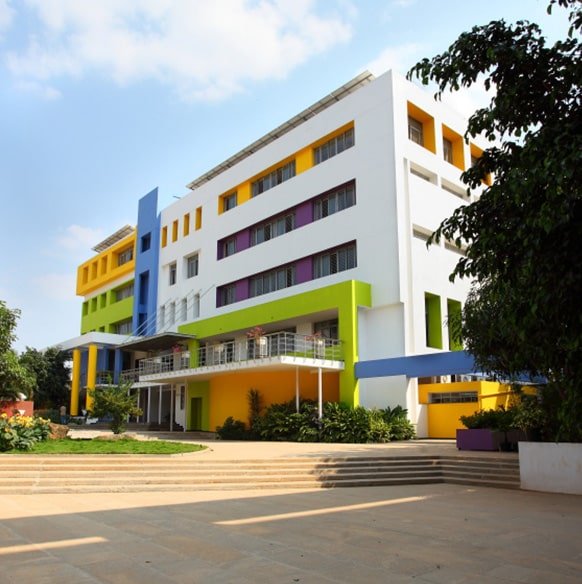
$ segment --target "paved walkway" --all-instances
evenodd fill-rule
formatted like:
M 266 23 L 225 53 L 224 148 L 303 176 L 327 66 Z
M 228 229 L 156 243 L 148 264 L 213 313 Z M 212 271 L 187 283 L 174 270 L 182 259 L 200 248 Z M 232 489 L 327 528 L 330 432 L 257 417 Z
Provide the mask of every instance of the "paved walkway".
M 179 492 L 66 495 L 4 495 L 0 507 L 0 583 L 5 584 L 73 584 L 268 583 L 469 583 L 508 584 L 513 583 L 580 584 L 582 576 L 582 497 L 437 484 L 371 488 L 183 493 Z
M 293 457 L 365 457 L 421 455 L 445 455 L 449 456 L 464 455 L 483 457 L 500 456 L 498 452 L 459 452 L 456 448 L 454 440 L 416 440 L 383 444 L 341 444 L 276 442 L 224 441 L 212 439 L 200 433 L 180 432 L 128 432 L 139 439 L 157 439 L 193 442 L 207 446 L 206 450 L 192 455 L 211 460 L 239 460 Z M 101 430 L 75 429 L 69 434 L 75 438 L 91 438 L 97 435 L 110 433 Z M 517 453 L 502 453 L 509 458 L 517 458 Z
M 4 495 L 0 501 L 0 584 L 57 584 L 274 583 L 496 583 L 580 584 L 582 575 L 582 497 L 442 484 L 366 488 L 182 492 L 63 495 Z M 346 445 L 207 441 L 208 451 L 186 455 L 215 459 L 242 459 L 296 456 L 371 456 L 397 454 L 456 454 L 452 441 L 419 441 L 382 445 Z M 172 434 L 172 439 L 201 441 L 199 435 Z M 147 434 L 143 439 L 166 438 L 168 434 Z

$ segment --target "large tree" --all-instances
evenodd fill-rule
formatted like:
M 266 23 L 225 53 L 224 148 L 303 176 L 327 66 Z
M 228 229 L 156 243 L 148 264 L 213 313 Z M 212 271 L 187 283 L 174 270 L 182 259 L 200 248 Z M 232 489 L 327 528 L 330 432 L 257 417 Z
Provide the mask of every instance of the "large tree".
M 70 370 L 67 364 L 68 358 L 67 354 L 59 349 L 54 347 L 41 351 L 28 347 L 20 356 L 20 363 L 35 375 L 36 381 L 33 390 L 33 394 L 36 407 L 41 409 L 46 408 L 57 408 L 68 403 L 69 399 Z
M 486 135 L 492 143 L 476 164 L 463 174 L 463 180 L 471 189 L 480 186 L 487 174 L 494 173 L 494 181 L 476 202 L 458 209 L 438 228 L 433 240 L 445 238 L 467 246 L 466 256 L 460 259 L 451 277 L 470 277 L 476 282 L 464 308 L 461 328 L 466 345 L 481 369 L 511 379 L 525 372 L 549 379 L 544 398 L 551 414 L 555 438 L 582 441 L 582 153 L 581 52 L 582 5 L 579 0 L 550 0 L 548 12 L 556 5 L 569 10 L 570 29 L 566 38 L 549 45 L 536 24 L 520 21 L 513 25 L 497 20 L 462 34 L 444 53 L 416 64 L 409 74 L 425 83 L 436 82 L 439 98 L 443 92 L 469 86 L 480 78 L 496 92 L 488 107 L 477 110 L 468 122 L 467 136 Z
M 10 309 L 4 301 L 0 300 L 0 401 L 5 402 L 15 401 L 20 394 L 29 395 L 32 390 L 34 383 L 34 374 L 30 373 L 25 367 L 20 364 L 17 354 L 12 348 L 12 344 L 15 339 L 15 329 L 20 313 L 18 309 Z

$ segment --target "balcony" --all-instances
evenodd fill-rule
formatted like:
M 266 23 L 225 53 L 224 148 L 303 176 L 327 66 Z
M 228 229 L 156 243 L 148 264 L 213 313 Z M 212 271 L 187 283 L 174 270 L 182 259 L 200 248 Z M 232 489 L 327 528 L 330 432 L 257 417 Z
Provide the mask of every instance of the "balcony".
M 342 342 L 338 340 L 285 332 L 279 332 L 260 336 L 255 338 L 209 344 L 199 348 L 193 361 L 189 351 L 141 360 L 139 370 L 139 382 L 157 382 L 205 376 L 237 370 L 260 369 L 277 369 L 293 367 L 308 367 L 329 370 L 343 370 Z

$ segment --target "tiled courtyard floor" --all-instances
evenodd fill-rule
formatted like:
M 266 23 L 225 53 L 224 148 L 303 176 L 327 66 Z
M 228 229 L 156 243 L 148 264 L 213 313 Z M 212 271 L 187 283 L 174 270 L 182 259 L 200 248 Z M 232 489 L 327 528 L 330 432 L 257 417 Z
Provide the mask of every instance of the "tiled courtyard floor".
M 321 490 L 136 493 L 53 495 L 11 495 L 0 498 L 0 580 L 1 584 L 166 583 L 303 583 L 338 582 L 497 583 L 573 584 L 582 582 L 582 497 L 441 484 Z

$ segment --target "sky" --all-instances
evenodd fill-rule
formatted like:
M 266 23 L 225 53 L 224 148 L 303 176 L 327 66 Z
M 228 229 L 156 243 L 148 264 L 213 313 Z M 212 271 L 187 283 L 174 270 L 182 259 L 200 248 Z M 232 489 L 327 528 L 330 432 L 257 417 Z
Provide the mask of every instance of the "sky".
M 76 266 L 93 256 L 92 247 L 125 224 L 136 224 L 138 199 L 158 186 L 160 210 L 187 192 L 185 185 L 365 70 L 378 75 L 392 68 L 404 74 L 418 60 L 441 53 L 462 33 L 473 26 L 502 18 L 511 23 L 522 18 L 537 22 L 552 41 L 564 36 L 568 26 L 565 12 L 556 8 L 550 18 L 546 13 L 546 0 L 0 0 L 0 300 L 21 311 L 15 347 L 20 352 L 27 346 L 41 349 L 79 335 L 82 299 L 75 296 Z M 466 115 L 488 98 L 479 87 L 447 99 Z

